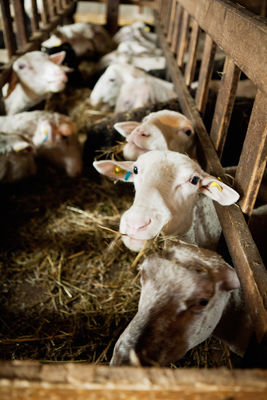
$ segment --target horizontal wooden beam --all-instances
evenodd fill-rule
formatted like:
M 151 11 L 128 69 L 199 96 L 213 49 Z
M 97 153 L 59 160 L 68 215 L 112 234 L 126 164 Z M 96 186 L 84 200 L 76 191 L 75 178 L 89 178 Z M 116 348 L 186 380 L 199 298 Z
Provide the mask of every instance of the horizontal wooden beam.
M 267 58 L 267 42 L 266 38 L 267 30 L 267 25 L 266 18 L 257 17 L 239 5 L 233 5 L 232 1 L 224 0 L 177 0 L 187 12 L 196 19 L 200 27 L 211 36 L 216 43 L 226 54 L 232 58 L 234 62 L 255 84 L 259 88 L 267 94 L 267 76 L 266 72 Z
M 265 400 L 267 393 L 267 371 L 261 370 L 196 369 L 137 368 L 129 367 L 112 367 L 73 363 L 58 364 L 54 365 L 27 361 L 12 361 L 8 362 L 0 362 L 0 400 L 64 400 L 68 399 L 83 400 L 95 400 L 99 399 L 106 400 L 132 399 L 141 400 L 173 400 L 178 398 L 182 400 L 196 400 L 200 399 L 211 400 L 228 399 L 237 400 Z
M 244 291 L 245 300 L 251 316 L 254 322 L 255 330 L 259 342 L 267 332 L 267 273 L 256 246 L 253 240 L 240 208 L 237 204 L 227 207 L 223 207 L 215 202 L 216 209 L 230 253 Z M 223 176 L 224 172 L 210 137 L 207 132 L 205 126 L 197 109 L 195 103 L 188 90 L 185 83 L 184 78 L 168 45 L 160 25 L 159 18 L 155 12 L 155 24 L 160 43 L 167 61 L 168 71 L 172 79 L 181 107 L 182 111 L 193 123 L 203 155 L 205 163 L 205 169 L 215 176 Z

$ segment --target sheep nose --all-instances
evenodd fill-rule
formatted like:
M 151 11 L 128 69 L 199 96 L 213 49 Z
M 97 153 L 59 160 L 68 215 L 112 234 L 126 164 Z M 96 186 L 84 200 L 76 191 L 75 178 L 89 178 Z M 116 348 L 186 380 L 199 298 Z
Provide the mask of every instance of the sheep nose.
M 142 130 L 138 130 L 138 132 L 137 130 L 138 136 L 149 137 L 150 135 L 150 134 Z
M 148 227 L 151 223 L 151 218 L 147 217 L 146 218 L 134 217 L 128 217 L 126 221 L 127 230 L 127 234 L 129 235 L 133 235 L 143 230 Z

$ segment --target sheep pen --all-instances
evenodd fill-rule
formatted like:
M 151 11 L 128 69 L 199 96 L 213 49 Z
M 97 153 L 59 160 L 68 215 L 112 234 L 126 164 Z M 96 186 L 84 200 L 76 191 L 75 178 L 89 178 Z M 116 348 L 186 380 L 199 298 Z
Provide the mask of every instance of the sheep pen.
M 40 165 L 38 176 L 13 185 L 5 185 L 1 199 L 1 300 L 1 322 L 0 343 L 1 359 L 27 359 L 54 362 L 73 361 L 108 364 L 114 345 L 120 334 L 136 313 L 140 290 L 137 257 L 142 261 L 143 255 L 130 252 L 123 245 L 117 232 L 121 213 L 131 204 L 133 196 L 132 188 L 119 182 L 116 184 L 95 174 L 90 167 L 86 169 L 81 177 L 73 179 L 67 177 L 50 167 Z M 232 363 L 229 351 L 221 342 L 212 338 L 188 353 L 176 366 L 213 367 L 223 366 L 231 367 Z

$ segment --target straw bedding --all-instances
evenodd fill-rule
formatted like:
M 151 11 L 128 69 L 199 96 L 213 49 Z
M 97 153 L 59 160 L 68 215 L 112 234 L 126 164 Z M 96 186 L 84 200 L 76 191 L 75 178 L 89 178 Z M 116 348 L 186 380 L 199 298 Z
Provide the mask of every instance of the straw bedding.
M 140 290 L 139 278 L 135 254 L 126 249 L 121 242 L 119 235 L 113 232 L 118 230 L 120 215 L 132 203 L 133 191 L 130 185 L 119 183 L 115 184 L 95 174 L 90 167 L 86 168 L 82 177 L 74 179 L 69 178 L 50 167 L 40 165 L 38 176 L 20 183 L 3 186 L 1 201 L 1 278 L 0 301 L 1 307 L 0 322 L 0 359 L 32 359 L 57 362 L 68 361 L 82 361 L 96 363 L 106 363 L 110 360 L 115 342 L 136 312 Z M 219 341 L 211 339 L 191 351 L 176 366 L 192 366 L 207 367 L 225 365 L 230 367 L 229 353 Z M 106 226 L 112 230 L 101 228 Z

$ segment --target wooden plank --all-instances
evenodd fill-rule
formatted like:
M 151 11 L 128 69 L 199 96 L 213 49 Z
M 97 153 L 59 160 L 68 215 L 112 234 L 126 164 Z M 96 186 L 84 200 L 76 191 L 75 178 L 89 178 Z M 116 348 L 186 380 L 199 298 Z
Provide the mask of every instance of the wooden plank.
M 17 44 L 19 49 L 26 45 L 28 41 L 28 34 L 26 28 L 26 17 L 23 2 L 23 0 L 13 0 L 14 14 L 14 18 L 16 29 L 16 36 Z
M 48 8 L 49 19 L 51 20 L 55 17 L 56 13 L 55 15 L 55 9 L 54 0 L 47 0 Z
M 230 399 L 235 400 L 265 400 L 267 392 L 267 370 L 228 370 L 223 368 L 219 369 L 184 369 L 116 367 L 70 363 L 50 365 L 27 361 L 0 362 L 0 394 L 1 400 L 83 400 L 124 400 L 168 400 L 197 400 L 201 399 L 208 400 Z
M 33 33 L 37 32 L 39 28 L 39 16 L 37 6 L 36 0 L 31 0 L 32 14 L 31 22 L 32 30 Z
M 212 74 L 214 57 L 215 57 L 216 48 L 216 44 L 210 36 L 206 34 L 204 48 L 203 52 L 201 65 L 198 82 L 198 87 L 196 93 L 196 105 L 200 113 L 204 114 L 205 112 L 208 95 L 210 79 Z
M 173 34 L 175 22 L 176 12 L 176 8 L 177 4 L 176 0 L 172 0 L 171 5 L 170 19 L 167 38 L 168 43 L 171 43 L 172 41 Z
M 176 8 L 176 12 L 175 21 L 172 39 L 171 45 L 171 49 L 174 54 L 176 54 L 178 45 L 179 35 L 181 25 L 182 13 L 182 8 L 179 3 L 177 3 Z
M 216 105 L 211 127 L 210 136 L 217 151 L 219 158 L 221 158 L 227 134 L 228 129 L 233 107 L 238 83 L 240 76 L 241 71 L 234 63 L 228 55 L 225 60 L 223 72 L 220 84 L 220 89 L 217 98 Z
M 183 18 L 181 32 L 180 34 L 179 49 L 177 52 L 177 63 L 180 68 L 181 66 L 182 68 L 184 55 L 187 48 L 188 43 L 188 39 L 189 19 L 189 15 L 184 9 Z
M 46 0 L 42 0 L 43 6 L 42 12 L 41 15 L 41 19 L 44 26 L 46 26 L 49 22 L 49 15 L 48 4 Z
M 246 223 L 243 215 L 238 205 L 223 207 L 215 203 L 216 210 L 219 218 L 230 253 L 246 297 L 246 304 L 250 312 L 251 317 L 254 322 L 255 330 L 259 342 L 267 331 L 267 295 L 266 270 Z M 205 161 L 204 168 L 213 175 L 223 177 L 224 173 L 216 152 L 202 120 L 193 100 L 186 86 L 181 72 L 177 65 L 172 53 L 167 44 L 161 29 L 158 16 L 155 13 L 155 25 L 163 51 L 167 61 L 167 65 L 181 106 L 182 111 L 193 123 Z
M 15 53 L 16 49 L 16 43 L 15 38 L 12 27 L 12 22 L 9 3 L 4 0 L 0 0 L 1 12 L 2 16 L 3 28 L 4 38 L 6 49 L 7 49 L 9 58 L 11 58 L 14 53 Z
M 119 4 L 119 0 L 107 0 L 106 7 L 106 24 L 108 31 L 112 34 L 113 34 L 117 31 L 118 27 Z
M 165 0 L 164 9 L 164 32 L 166 36 L 168 33 L 169 26 L 170 22 L 171 12 L 172 0 Z
M 227 0 L 197 0 L 179 0 L 180 4 L 197 20 L 201 28 L 207 32 L 224 52 L 233 59 L 234 63 L 263 91 L 267 94 L 267 76 L 265 68 L 261 67 L 267 65 L 267 42 L 266 38 L 267 28 L 267 22 L 266 18 L 255 17 L 254 15 L 242 7 Z
M 266 117 L 267 103 L 267 95 L 259 90 L 258 89 L 251 115 L 249 124 L 241 155 L 236 173 L 236 184 L 239 191 L 242 195 L 240 205 L 244 213 L 251 215 L 256 199 L 263 174 L 266 166 L 267 150 L 267 121 Z
M 196 20 L 192 20 L 192 30 L 189 45 L 189 51 L 188 49 L 189 56 L 188 61 L 186 65 L 185 72 L 185 82 L 187 86 L 190 86 L 193 80 L 195 72 L 196 67 L 197 53 L 198 41 L 200 33 L 199 25 L 198 24 Z

